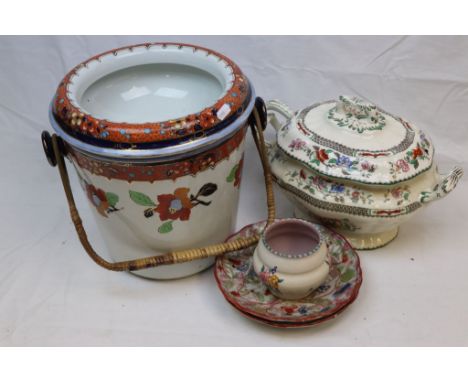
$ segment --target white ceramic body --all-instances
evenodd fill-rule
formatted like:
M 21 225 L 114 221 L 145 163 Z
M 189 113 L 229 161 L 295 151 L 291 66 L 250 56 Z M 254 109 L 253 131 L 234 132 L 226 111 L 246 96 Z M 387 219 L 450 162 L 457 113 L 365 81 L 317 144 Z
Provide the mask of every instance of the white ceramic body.
M 323 263 L 318 267 L 311 271 L 298 274 L 290 274 L 279 272 L 281 271 L 276 272 L 276 276 L 283 281 L 279 284 L 278 289 L 270 288 L 270 291 L 279 298 L 289 300 L 298 300 L 306 297 L 323 283 L 326 279 L 329 273 L 329 266 L 327 263 Z M 260 273 L 263 266 L 263 264 L 259 258 L 258 251 L 256 250 L 253 257 L 253 265 L 256 273 Z
M 316 248 L 310 248 L 311 252 L 305 256 L 298 258 L 289 258 L 278 254 L 271 248 L 265 244 L 265 235 L 263 234 L 253 254 L 253 264 L 254 270 L 261 280 L 266 283 L 272 293 L 283 299 L 300 299 L 305 297 L 322 284 L 325 280 L 329 273 L 328 254 L 328 250 L 325 241 L 322 239 L 318 244 Z M 273 224 L 296 220 L 298 219 L 281 219 Z M 315 230 L 321 230 L 318 226 L 308 223 Z M 270 283 L 272 276 L 277 282 Z
M 234 167 L 238 166 L 243 156 L 244 144 L 243 139 L 241 144 L 226 158 L 215 165 L 197 173 L 179 177 L 174 180 L 168 179 L 151 182 L 147 181 L 112 179 L 94 173 L 84 168 L 72 157 L 73 163 L 81 179 L 99 189 L 118 195 L 119 200 L 116 207 L 120 210 L 102 215 L 88 196 L 88 200 L 110 256 L 116 261 L 136 259 L 164 253 L 175 250 L 195 248 L 224 241 L 232 232 L 235 225 L 239 194 L 239 183 L 234 179 L 227 180 Z M 144 211 L 149 208 L 135 203 L 130 196 L 130 191 L 145 194 L 157 205 L 158 201 L 157 196 L 174 194 L 175 189 L 186 188 L 190 190 L 188 194 L 196 194 L 200 188 L 208 183 L 216 184 L 217 190 L 209 196 L 200 198 L 206 202 L 211 202 L 207 206 L 201 205 L 191 208 L 189 218 L 185 220 L 178 219 L 161 220 L 161 215 L 156 212 L 149 218 L 144 217 Z M 137 271 L 132 273 L 145 277 L 157 279 L 171 279 L 183 277 L 202 271 L 213 264 L 214 258 L 206 259 Z M 158 227 L 172 220 L 172 231 L 163 233 L 158 232 Z

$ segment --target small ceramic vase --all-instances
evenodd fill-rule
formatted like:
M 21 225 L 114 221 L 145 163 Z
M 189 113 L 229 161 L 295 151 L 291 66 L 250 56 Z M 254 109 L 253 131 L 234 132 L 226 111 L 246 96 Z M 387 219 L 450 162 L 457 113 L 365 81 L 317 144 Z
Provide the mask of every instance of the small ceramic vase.
M 300 299 L 305 297 L 324 282 L 329 272 L 329 265 L 327 259 L 327 247 L 321 232 L 320 226 L 300 219 L 282 219 L 271 224 L 263 233 L 253 256 L 253 265 L 256 273 L 275 296 L 284 299 Z

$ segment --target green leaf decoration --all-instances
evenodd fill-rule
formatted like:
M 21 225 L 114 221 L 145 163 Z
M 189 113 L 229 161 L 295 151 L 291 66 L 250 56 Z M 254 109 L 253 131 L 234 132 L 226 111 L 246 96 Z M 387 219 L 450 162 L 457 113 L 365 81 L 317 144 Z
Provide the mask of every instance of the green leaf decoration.
M 130 198 L 137 204 L 143 206 L 155 206 L 155 204 L 151 199 L 151 198 L 146 195 L 142 193 L 130 190 L 129 193 Z
M 119 200 L 119 198 L 117 194 L 110 192 L 106 192 L 106 197 L 108 202 L 110 206 L 115 207 Z
M 164 234 L 172 231 L 173 229 L 173 221 L 169 221 L 164 223 L 158 228 L 158 232 L 162 234 Z
M 238 168 L 238 164 L 236 164 L 231 170 L 227 178 L 226 179 L 227 182 L 229 183 L 234 181 L 236 172 Z
M 355 273 L 353 269 L 349 269 L 344 273 L 342 274 L 340 278 L 341 282 L 347 282 L 351 280 L 354 277 Z
M 333 159 L 329 159 L 328 163 L 331 164 L 335 164 L 337 162 L 335 158 L 331 158 Z
M 424 203 L 431 193 L 431 192 L 426 191 L 422 191 L 420 195 L 420 202 L 423 203 Z

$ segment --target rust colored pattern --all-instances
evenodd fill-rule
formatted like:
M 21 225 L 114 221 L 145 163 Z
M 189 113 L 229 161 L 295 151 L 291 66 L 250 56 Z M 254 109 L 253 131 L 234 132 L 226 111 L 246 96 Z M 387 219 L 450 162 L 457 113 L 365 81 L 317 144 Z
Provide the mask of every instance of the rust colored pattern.
M 245 137 L 246 127 L 242 127 L 235 135 L 219 146 L 215 148 L 189 158 L 174 162 L 152 165 L 146 165 L 140 164 L 136 165 L 108 162 L 97 160 L 75 150 L 69 146 L 68 149 L 69 153 L 78 166 L 91 172 L 96 175 L 103 176 L 109 179 L 116 179 L 130 181 L 147 181 L 151 182 L 159 180 L 176 179 L 182 176 L 193 175 L 208 168 L 213 168 L 221 161 L 229 157 L 230 154 L 241 145 Z
M 211 50 L 193 45 L 168 43 L 152 43 L 135 45 L 112 50 L 93 57 L 78 65 L 67 74 L 61 82 L 56 92 L 53 104 L 53 114 L 63 127 L 79 135 L 113 143 L 139 144 L 143 143 L 172 141 L 186 139 L 202 135 L 217 125 L 223 120 L 242 112 L 250 94 L 250 84 L 237 65 L 225 56 Z M 120 51 L 131 50 L 137 47 L 144 47 L 148 49 L 156 45 L 166 46 L 191 47 L 194 51 L 199 50 L 205 51 L 207 55 L 213 55 L 226 63 L 232 71 L 234 79 L 228 92 L 214 104 L 198 113 L 185 116 L 177 119 L 157 122 L 135 124 L 114 122 L 102 119 L 98 119 L 86 113 L 70 101 L 68 94 L 68 86 L 72 81 L 78 70 L 86 66 L 92 61 L 100 61 L 101 57 L 109 54 L 118 55 Z M 222 113 L 220 120 L 217 113 L 223 106 L 228 107 L 229 113 Z

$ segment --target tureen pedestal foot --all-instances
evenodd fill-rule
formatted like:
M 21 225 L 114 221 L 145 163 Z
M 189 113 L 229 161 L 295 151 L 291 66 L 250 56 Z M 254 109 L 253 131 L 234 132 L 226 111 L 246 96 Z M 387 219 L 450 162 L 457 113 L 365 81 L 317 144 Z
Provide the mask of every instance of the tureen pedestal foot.
M 331 225 L 327 222 L 323 221 L 318 217 L 308 213 L 308 212 L 298 208 L 294 208 L 294 217 L 323 224 L 345 237 L 348 242 L 356 249 L 363 250 L 369 250 L 383 247 L 393 240 L 398 235 L 398 226 L 389 230 L 381 232 L 365 233 L 357 233 L 354 231 L 348 230 Z
M 369 250 L 379 248 L 384 246 L 391 242 L 398 234 L 398 228 L 395 228 L 388 231 L 377 233 L 368 233 L 360 234 L 345 230 L 332 228 L 337 232 L 345 237 L 355 249 L 364 250 Z

